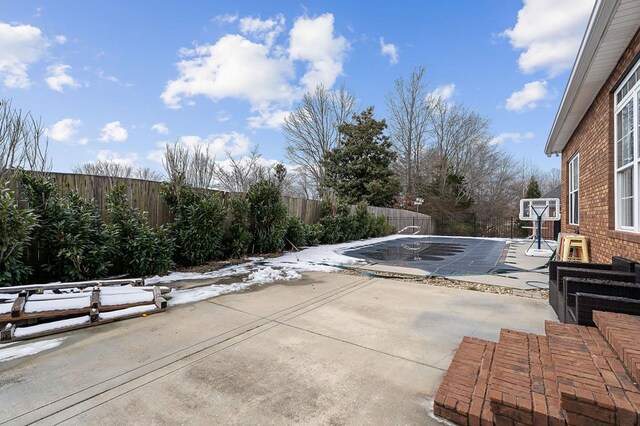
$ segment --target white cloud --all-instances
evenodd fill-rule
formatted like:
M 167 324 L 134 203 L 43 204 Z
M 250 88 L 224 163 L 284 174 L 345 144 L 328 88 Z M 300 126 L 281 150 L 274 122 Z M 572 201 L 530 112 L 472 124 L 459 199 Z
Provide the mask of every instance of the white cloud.
M 72 77 L 68 73 L 71 69 L 70 65 L 60 64 L 55 64 L 47 67 L 47 76 L 45 80 L 50 89 L 62 93 L 64 90 L 64 86 L 75 88 L 80 86 L 78 82 Z
M 264 109 L 257 111 L 257 115 L 252 116 L 248 118 L 248 123 L 249 127 L 254 129 L 265 128 L 276 129 L 281 127 L 284 123 L 285 119 L 291 111 L 278 109 L 274 110 Z
M 135 86 L 131 83 L 121 81 L 120 79 L 115 76 L 111 75 L 105 73 L 102 69 L 99 68 L 95 70 L 95 74 L 101 79 L 111 82 L 119 84 L 124 87 L 132 87 Z
M 231 24 L 237 22 L 239 18 L 237 14 L 233 15 L 229 14 L 223 14 L 225 15 L 221 15 L 215 16 L 211 21 L 216 22 L 220 24 Z
M 241 18 L 239 22 L 239 26 L 241 33 L 251 36 L 264 42 L 267 46 L 271 46 L 280 33 L 284 32 L 285 19 L 283 15 L 279 14 L 276 17 L 264 20 L 259 19 L 261 18 L 247 17 Z
M 37 62 L 45 53 L 49 45 L 49 43 L 39 28 L 28 25 L 13 25 L 0 22 L 0 77 L 5 87 L 12 88 L 28 88 L 31 83 L 28 74 L 28 67 Z
M 307 91 L 314 89 L 318 83 L 330 88 L 341 73 L 344 57 L 349 45 L 344 37 L 334 35 L 334 18 L 330 13 L 315 18 L 301 17 L 296 19 L 289 33 L 289 46 L 275 42 L 285 27 L 284 17 L 280 15 L 265 20 L 250 17 L 238 19 L 240 34 L 227 34 L 212 44 L 201 45 L 190 49 L 184 48 L 180 50 L 181 61 L 177 63 L 178 77 L 167 82 L 161 97 L 168 108 L 179 108 L 196 96 L 204 96 L 216 101 L 226 98 L 233 98 L 247 101 L 254 116 L 250 118 L 250 125 L 268 127 L 279 125 L 281 112 L 287 109 Z M 301 65 L 306 67 L 301 76 L 297 76 L 296 69 Z
M 176 65 L 180 74 L 178 79 L 169 81 L 161 97 L 166 105 L 172 108 L 180 108 L 181 99 L 203 95 L 215 100 L 229 97 L 247 100 L 253 105 L 274 101 L 285 101 L 291 98 L 295 92 L 288 82 L 294 73 L 293 65 L 284 59 L 271 57 L 268 46 L 253 42 L 239 35 L 226 35 L 212 45 L 199 46 L 193 49 L 182 49 L 181 55 L 184 59 Z
M 127 166 L 133 166 L 137 162 L 139 157 L 137 153 L 129 152 L 124 153 L 120 153 L 104 149 L 106 150 L 99 150 L 96 157 L 98 161 L 115 163 Z
M 510 111 L 521 112 L 527 110 L 531 110 L 536 108 L 540 101 L 547 99 L 550 97 L 547 87 L 547 81 L 534 81 L 525 84 L 522 90 L 513 92 L 506 102 L 506 109 Z
M 392 43 L 385 43 L 383 37 L 380 37 L 379 42 L 380 42 L 381 54 L 389 57 L 389 60 L 392 65 L 398 63 L 398 55 L 399 57 L 397 46 Z
M 197 136 L 188 135 L 179 137 L 178 141 L 189 149 L 193 150 L 197 147 L 203 150 L 208 150 L 209 154 L 217 158 L 221 158 L 225 157 L 228 151 L 233 157 L 248 153 L 252 141 L 245 135 L 237 132 L 229 132 L 231 133 L 214 134 L 204 138 Z M 164 157 L 164 153 L 167 145 L 171 145 L 175 142 L 163 141 L 157 143 L 158 149 L 148 153 L 147 158 L 161 164 Z
M 106 124 L 101 130 L 101 135 L 99 139 L 104 142 L 108 142 L 112 141 L 117 142 L 124 142 L 128 137 L 128 133 L 126 129 L 121 125 L 120 121 L 114 121 Z
M 55 122 L 47 132 L 47 136 L 52 139 L 56 141 L 66 142 L 67 141 L 77 134 L 79 128 L 82 124 L 80 119 L 66 118 Z
M 165 123 L 161 122 L 155 124 L 150 128 L 155 131 L 159 134 L 168 134 L 169 132 L 169 130 Z
M 508 38 L 513 47 L 523 51 L 519 58 L 519 67 L 523 72 L 528 73 L 538 70 L 546 70 L 550 76 L 554 76 L 571 67 L 579 48 L 591 12 L 594 4 L 594 0 L 525 0 L 524 5 L 518 13 L 517 22 L 513 28 L 505 30 L 502 34 Z
M 437 99 L 441 99 L 447 101 L 451 99 L 455 93 L 455 85 L 453 82 L 448 84 L 439 86 L 431 92 L 429 93 L 428 97 L 432 97 Z
M 315 18 L 300 17 L 296 19 L 290 33 L 290 39 L 289 56 L 291 60 L 299 60 L 307 62 L 307 72 L 301 77 L 301 83 L 306 91 L 314 89 L 319 83 L 327 87 L 331 87 L 338 76 L 342 74 L 342 64 L 349 44 L 343 36 L 334 36 L 334 16 L 328 13 Z
M 67 41 L 67 37 L 63 35 L 58 35 L 54 37 L 55 42 L 61 45 L 65 44 Z
M 524 140 L 528 140 L 533 139 L 534 135 L 533 132 L 527 132 L 523 133 L 517 132 L 504 132 L 493 138 L 490 142 L 491 145 L 498 145 L 503 143 L 507 141 L 510 141 L 517 144 L 523 142 Z
M 216 113 L 216 120 L 221 123 L 225 122 L 231 119 L 231 117 L 226 111 L 222 110 Z

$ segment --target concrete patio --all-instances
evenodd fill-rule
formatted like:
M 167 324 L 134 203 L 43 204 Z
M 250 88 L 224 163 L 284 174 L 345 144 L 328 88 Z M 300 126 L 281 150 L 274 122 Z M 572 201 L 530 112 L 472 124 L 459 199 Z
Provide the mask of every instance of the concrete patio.
M 303 279 L 169 309 L 165 313 L 59 335 L 67 339 L 60 347 L 31 356 L 0 363 L 0 424 L 306 424 L 436 424 L 430 413 L 432 399 L 463 335 L 496 340 L 502 327 L 542 334 L 545 320 L 556 317 L 546 301 L 388 280 L 327 273 L 307 273 Z

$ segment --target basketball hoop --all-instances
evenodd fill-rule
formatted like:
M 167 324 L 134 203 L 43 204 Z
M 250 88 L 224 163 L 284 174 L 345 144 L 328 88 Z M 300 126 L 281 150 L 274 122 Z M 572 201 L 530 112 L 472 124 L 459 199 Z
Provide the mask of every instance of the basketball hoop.
M 537 249 L 541 251 L 541 246 L 542 238 L 541 234 L 543 221 L 556 221 L 560 220 L 560 200 L 557 198 L 537 198 L 533 199 L 521 199 L 519 216 L 520 220 L 527 221 L 537 222 L 537 235 L 534 234 L 534 240 L 529 248 L 530 250 L 537 238 Z M 549 245 L 545 239 L 545 243 L 549 249 L 553 251 Z

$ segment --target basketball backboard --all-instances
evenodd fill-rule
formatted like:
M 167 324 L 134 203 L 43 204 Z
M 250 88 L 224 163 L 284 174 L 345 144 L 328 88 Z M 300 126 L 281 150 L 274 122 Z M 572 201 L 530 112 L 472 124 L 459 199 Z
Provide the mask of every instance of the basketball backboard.
M 556 221 L 560 220 L 560 200 L 557 198 L 537 198 L 533 199 L 520 199 L 520 206 L 519 219 L 525 221 L 536 221 L 540 215 L 543 221 Z

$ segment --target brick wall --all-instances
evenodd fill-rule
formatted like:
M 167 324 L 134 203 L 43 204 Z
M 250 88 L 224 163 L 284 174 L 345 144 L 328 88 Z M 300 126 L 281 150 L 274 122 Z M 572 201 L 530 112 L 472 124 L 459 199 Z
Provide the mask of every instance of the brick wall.
M 591 261 L 610 263 L 612 255 L 618 255 L 640 261 L 640 234 L 615 231 L 614 200 L 614 137 L 613 96 L 612 91 L 640 51 L 640 29 L 635 35 L 568 142 L 562 153 L 562 166 L 561 170 L 562 188 L 561 206 L 563 232 L 579 232 L 589 238 Z M 580 169 L 579 185 L 580 221 L 578 228 L 568 224 L 568 162 L 577 151 L 580 155 L 579 163 Z

